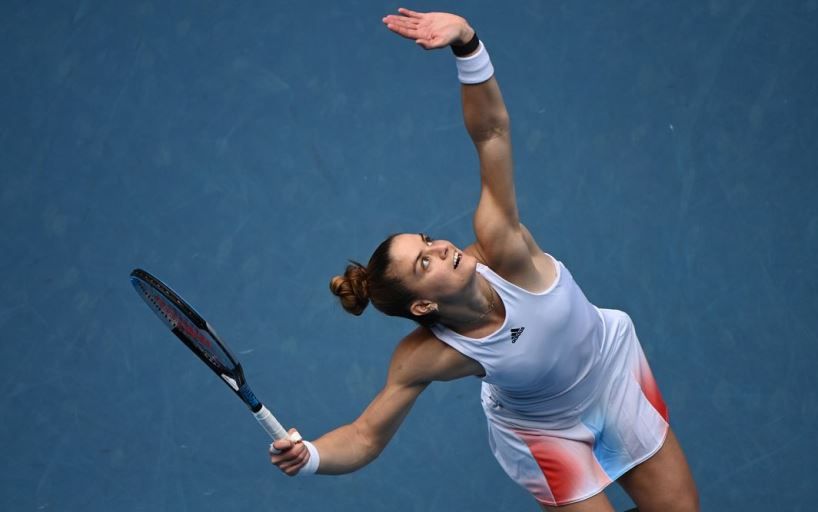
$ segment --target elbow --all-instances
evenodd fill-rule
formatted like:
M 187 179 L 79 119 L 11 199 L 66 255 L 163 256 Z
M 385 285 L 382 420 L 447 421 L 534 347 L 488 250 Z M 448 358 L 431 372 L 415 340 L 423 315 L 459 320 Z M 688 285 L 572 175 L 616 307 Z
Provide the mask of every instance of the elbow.
M 511 126 L 510 116 L 507 110 L 504 107 L 501 112 L 498 113 L 495 120 L 495 124 L 497 128 L 502 130 L 507 134 L 510 130 L 510 124 Z
M 386 442 L 382 440 L 377 436 L 363 428 L 357 426 L 356 433 L 358 441 L 357 443 L 360 451 L 359 455 L 362 466 L 366 465 L 377 459 L 385 447 Z
M 511 127 L 510 118 L 507 112 L 504 111 L 497 119 L 493 125 L 491 130 L 491 134 L 492 138 L 503 137 L 507 137 L 510 135 Z
M 362 444 L 363 450 L 362 457 L 364 466 L 372 462 L 379 457 L 383 450 L 385 446 L 370 439 L 366 442 Z
M 491 121 L 489 124 L 489 130 L 492 136 L 507 136 L 510 132 L 510 125 L 511 127 L 510 117 L 506 109 L 504 107 L 501 111 L 492 116 Z
M 510 117 L 505 109 L 496 113 L 487 118 L 481 123 L 470 126 L 468 130 L 471 138 L 476 143 L 480 143 L 499 138 L 509 137 L 511 128 Z

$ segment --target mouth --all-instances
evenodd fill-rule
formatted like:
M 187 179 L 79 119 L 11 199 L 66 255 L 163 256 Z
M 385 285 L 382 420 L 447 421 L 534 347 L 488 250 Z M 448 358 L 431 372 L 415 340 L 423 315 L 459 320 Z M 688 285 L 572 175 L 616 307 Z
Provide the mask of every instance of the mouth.
M 462 257 L 462 253 L 458 252 L 455 252 L 455 253 L 452 260 L 453 260 L 453 269 L 457 269 Z

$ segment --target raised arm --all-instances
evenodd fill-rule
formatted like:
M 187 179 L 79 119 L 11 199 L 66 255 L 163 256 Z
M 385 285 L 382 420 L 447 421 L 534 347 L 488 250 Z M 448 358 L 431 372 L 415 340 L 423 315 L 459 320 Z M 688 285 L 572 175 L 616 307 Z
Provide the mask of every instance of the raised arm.
M 476 44 L 475 31 L 464 18 L 449 13 L 421 13 L 399 8 L 399 15 L 391 15 L 383 18 L 389 29 L 427 49 L 442 48 L 451 45 L 461 53 L 467 48 L 471 52 L 458 57 L 458 75 L 461 81 L 461 93 L 464 123 L 476 149 L 480 163 L 481 193 L 473 221 L 477 241 L 475 248 L 483 261 L 506 278 L 529 289 L 540 289 L 553 271 L 545 268 L 549 265 L 533 238 L 520 222 L 515 192 L 509 116 L 486 50 L 482 43 Z
M 437 380 L 448 380 L 481 373 L 482 369 L 476 362 L 466 358 L 438 340 L 426 329 L 420 328 L 399 343 L 392 358 L 385 386 L 357 419 L 322 436 L 313 442 L 321 460 L 316 471 L 321 474 L 340 474 L 352 472 L 374 460 L 384 449 L 404 420 L 417 398 L 430 382 Z M 308 461 L 309 455 L 304 444 L 279 439 L 273 446 L 284 452 L 277 454 L 271 453 L 271 462 L 290 476 L 297 474 Z
M 480 167 L 481 189 L 480 197 L 473 221 L 478 249 L 493 268 L 499 271 L 521 257 L 529 258 L 528 246 L 523 243 L 523 232 L 520 222 L 515 193 L 510 126 L 510 120 L 496 79 L 492 76 L 489 80 L 478 84 L 461 84 L 461 93 L 464 123 L 477 151 Z

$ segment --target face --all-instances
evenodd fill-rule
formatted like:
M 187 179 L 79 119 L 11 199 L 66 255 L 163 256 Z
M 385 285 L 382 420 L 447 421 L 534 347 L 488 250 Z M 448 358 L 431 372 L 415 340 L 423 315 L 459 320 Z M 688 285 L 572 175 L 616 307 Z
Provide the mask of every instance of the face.
M 477 261 L 474 257 L 464 253 L 450 242 L 442 240 L 434 240 L 424 234 L 402 234 L 395 237 L 390 248 L 390 273 L 396 277 L 411 291 L 421 299 L 436 303 L 456 302 L 475 281 Z

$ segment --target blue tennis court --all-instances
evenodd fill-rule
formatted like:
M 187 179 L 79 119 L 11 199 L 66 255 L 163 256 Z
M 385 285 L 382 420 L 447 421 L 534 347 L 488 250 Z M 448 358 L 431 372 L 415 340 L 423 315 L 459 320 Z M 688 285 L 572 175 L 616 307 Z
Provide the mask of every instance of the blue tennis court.
M 311 439 L 356 418 L 382 386 L 392 350 L 413 324 L 368 311 L 360 319 L 344 313 L 327 286 L 351 258 L 362 262 L 389 233 L 422 231 L 464 246 L 473 240 L 471 217 L 480 190 L 477 160 L 461 119 L 459 89 L 451 51 L 426 52 L 387 32 L 380 20 L 399 5 L 381 2 L 46 1 L 5 0 L 0 6 L 0 415 L 0 509 L 11 511 L 389 510 L 393 511 L 538 510 L 533 498 L 506 477 L 489 450 L 477 378 L 434 384 L 423 394 L 390 445 L 375 462 L 353 475 L 289 479 L 268 463 L 268 439 L 243 405 L 154 318 L 128 284 L 129 271 L 141 266 L 169 283 L 207 317 L 240 358 L 254 391 L 282 421 Z M 522 220 L 546 250 L 565 262 L 593 304 L 628 311 L 635 323 L 696 480 L 704 511 L 812 510 L 818 497 L 815 432 L 818 428 L 818 44 L 818 1 L 748 2 L 721 0 L 685 2 L 451 2 L 407 4 L 412 9 L 454 11 L 467 17 L 489 49 L 512 120 L 517 191 Z M 622 490 L 612 485 L 608 496 L 619 511 L 633 506 Z

